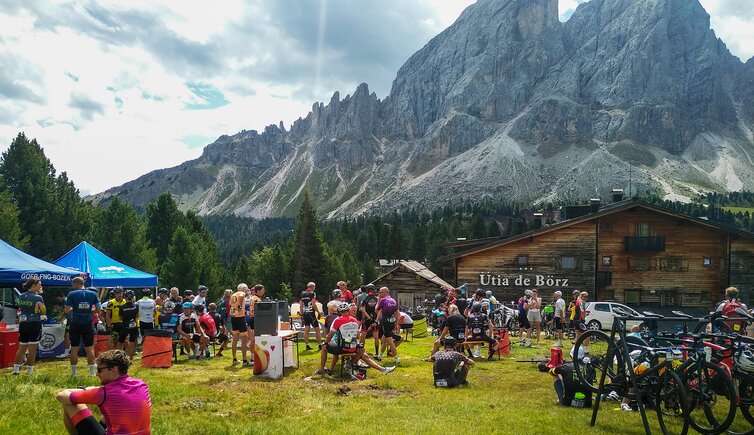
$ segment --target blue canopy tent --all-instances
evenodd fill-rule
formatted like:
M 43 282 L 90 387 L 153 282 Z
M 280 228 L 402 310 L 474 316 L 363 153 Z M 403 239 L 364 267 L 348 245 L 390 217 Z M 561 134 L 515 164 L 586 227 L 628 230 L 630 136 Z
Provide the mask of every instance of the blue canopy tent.
M 143 272 L 114 260 L 84 241 L 54 262 L 56 265 L 88 273 L 87 285 L 98 287 L 113 287 L 117 286 L 128 287 L 157 287 L 158 276 Z
M 80 271 L 76 271 L 59 266 L 42 260 L 25 253 L 8 244 L 5 240 L 0 239 L 0 284 L 18 285 L 33 277 L 39 278 L 44 286 L 60 286 L 69 287 L 72 278 L 86 275 Z

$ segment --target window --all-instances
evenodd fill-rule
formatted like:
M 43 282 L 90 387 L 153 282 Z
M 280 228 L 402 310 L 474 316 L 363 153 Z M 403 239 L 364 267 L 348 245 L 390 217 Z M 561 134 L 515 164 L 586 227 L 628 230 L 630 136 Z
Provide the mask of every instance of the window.
M 662 259 L 662 270 L 669 271 L 683 271 L 687 269 L 685 261 L 683 257 L 679 256 L 669 256 Z
M 614 289 L 610 288 L 606 288 L 603 292 L 603 299 L 606 300 L 610 301 L 614 300 Z
M 706 266 L 712 266 L 712 259 L 707 257 L 706 257 L 704 258 L 703 259 L 703 265 Z
M 709 291 L 702 291 L 700 297 L 700 301 L 703 302 L 711 302 L 711 292 Z
M 635 260 L 634 266 L 634 270 L 639 271 L 646 271 L 650 270 L 650 261 L 649 257 L 636 257 Z
M 639 305 L 640 303 L 640 297 L 641 291 L 639 290 L 626 290 L 625 293 L 625 303 L 628 304 Z
M 636 226 L 636 236 L 639 237 L 649 237 L 650 235 L 650 228 L 648 223 L 637 223 Z
M 605 222 L 600 225 L 601 232 L 613 232 L 613 223 L 611 222 Z
M 524 266 L 528 265 L 528 255 L 519 255 L 517 258 L 517 264 L 520 266 Z
M 576 259 L 573 257 L 562 257 L 561 260 L 561 268 L 565 270 L 572 270 L 576 268 Z
M 612 256 L 603 256 L 602 259 L 602 265 L 605 266 L 611 266 L 612 264 Z
M 608 304 L 600 303 L 596 304 L 594 304 L 594 310 L 597 311 L 606 312 L 610 312 L 610 308 Z

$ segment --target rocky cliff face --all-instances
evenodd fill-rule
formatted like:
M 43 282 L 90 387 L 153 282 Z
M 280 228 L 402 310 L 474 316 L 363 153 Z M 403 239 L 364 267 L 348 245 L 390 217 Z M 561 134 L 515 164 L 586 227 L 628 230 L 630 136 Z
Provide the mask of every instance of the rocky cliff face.
M 629 177 L 642 190 L 650 189 L 680 200 L 701 190 L 754 190 L 754 58 L 743 64 L 730 53 L 709 27 L 709 17 L 697 0 L 594 0 L 581 4 L 566 24 L 558 21 L 557 0 L 478 0 L 452 25 L 407 60 L 399 70 L 389 96 L 381 101 L 363 84 L 342 100 L 337 91 L 327 105 L 315 103 L 307 117 L 297 120 L 287 132 L 282 125 L 223 137 L 208 146 L 199 159 L 152 173 L 96 196 L 101 201 L 114 194 L 137 205 L 151 201 L 162 191 L 171 191 L 184 206 L 205 213 L 230 213 L 259 217 L 294 213 L 306 188 L 315 196 L 319 209 L 333 217 L 408 205 L 435 206 L 447 201 L 497 195 L 523 200 L 579 198 L 607 193 L 610 188 L 627 186 Z

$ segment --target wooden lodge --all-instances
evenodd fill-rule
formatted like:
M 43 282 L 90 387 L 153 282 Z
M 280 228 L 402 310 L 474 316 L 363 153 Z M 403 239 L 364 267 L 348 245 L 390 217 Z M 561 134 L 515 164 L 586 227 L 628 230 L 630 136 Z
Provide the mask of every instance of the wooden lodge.
M 398 302 L 399 306 L 406 307 L 413 307 L 421 305 L 424 300 L 432 300 L 442 287 L 450 287 L 451 285 L 437 276 L 437 275 L 422 264 L 416 261 L 410 261 L 400 260 L 390 269 L 372 282 L 377 288 L 386 287 L 390 289 L 392 297 Z
M 561 290 L 566 301 L 574 289 L 590 292 L 590 300 L 611 301 L 644 306 L 677 306 L 711 308 L 723 298 L 725 288 L 731 285 L 738 287 L 744 302 L 754 302 L 754 234 L 676 213 L 662 207 L 635 200 L 627 200 L 601 207 L 597 206 L 581 216 L 515 236 L 475 245 L 466 241 L 466 249 L 444 258 L 453 264 L 456 285 L 467 282 L 470 288 L 491 289 L 500 301 L 514 301 L 528 288 L 537 288 L 544 300 L 548 301 L 553 290 Z

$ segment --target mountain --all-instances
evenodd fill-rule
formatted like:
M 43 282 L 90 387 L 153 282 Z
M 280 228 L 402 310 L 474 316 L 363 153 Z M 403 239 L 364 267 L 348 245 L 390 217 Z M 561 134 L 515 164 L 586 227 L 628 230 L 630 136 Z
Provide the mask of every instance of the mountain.
M 526 201 L 582 198 L 607 195 L 611 188 L 633 185 L 675 199 L 684 199 L 700 191 L 754 190 L 754 57 L 745 64 L 732 55 L 710 28 L 709 16 L 697 0 L 593 0 L 581 4 L 566 23 L 559 22 L 557 0 L 479 0 L 463 12 L 457 21 L 409 58 L 398 72 L 389 95 L 382 101 L 363 84 L 342 100 L 337 91 L 327 104 L 315 103 L 307 116 L 296 120 L 289 129 L 271 124 L 263 132 L 247 131 L 221 137 L 205 148 L 201 157 L 173 168 L 158 170 L 93 197 L 99 202 L 115 195 L 138 206 L 150 202 L 164 191 L 172 192 L 181 205 L 204 214 L 233 214 L 255 217 L 293 215 L 306 188 L 312 193 L 320 211 L 331 217 L 386 210 L 409 205 L 436 206 L 451 200 L 468 200 L 491 195 Z

